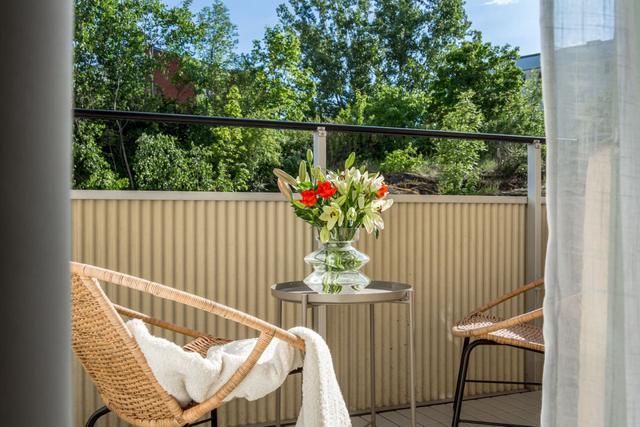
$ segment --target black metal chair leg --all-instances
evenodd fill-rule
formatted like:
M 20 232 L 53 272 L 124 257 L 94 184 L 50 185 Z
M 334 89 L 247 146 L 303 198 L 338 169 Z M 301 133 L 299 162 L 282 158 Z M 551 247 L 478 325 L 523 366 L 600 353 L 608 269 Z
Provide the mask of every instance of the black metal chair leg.
M 211 427 L 216 427 L 218 426 L 217 413 L 217 409 L 215 409 L 211 411 L 211 419 L 210 423 Z
M 94 427 L 99 418 L 111 412 L 109 408 L 105 406 L 103 406 L 95 411 L 89 418 L 86 423 L 84 427 Z
M 471 353 L 478 345 L 489 344 L 493 345 L 494 343 L 490 341 L 479 339 L 469 343 L 469 338 L 465 338 L 462 352 L 458 377 L 454 399 L 454 412 L 452 422 L 452 427 L 458 427 L 460 419 L 467 374 L 469 361 Z
M 469 349 L 469 339 L 467 336 L 464 341 L 460 359 L 459 370 L 453 404 L 453 410 L 452 427 L 456 427 L 458 426 L 461 413 L 462 398 L 464 394 L 464 389 L 469 356 L 468 347 Z

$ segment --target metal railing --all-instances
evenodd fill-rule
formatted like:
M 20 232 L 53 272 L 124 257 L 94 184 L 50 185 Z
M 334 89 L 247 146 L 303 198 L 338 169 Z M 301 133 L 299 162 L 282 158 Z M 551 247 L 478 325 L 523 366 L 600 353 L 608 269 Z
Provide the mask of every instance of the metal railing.
M 215 126 L 258 128 L 286 130 L 314 131 L 340 132 L 397 136 L 410 136 L 419 137 L 475 140 L 498 141 L 530 144 L 545 143 L 545 137 L 512 135 L 488 133 L 476 133 L 410 128 L 390 127 L 359 125 L 313 122 L 302 122 L 278 120 L 189 115 L 183 114 L 87 109 L 74 109 L 74 117 L 80 119 L 121 120 L 145 121 L 180 124 L 193 124 Z
M 474 133 L 425 129 L 355 125 L 314 122 L 302 122 L 275 120 L 206 116 L 147 112 L 88 109 L 74 109 L 75 119 L 122 120 L 215 126 L 255 128 L 308 131 L 313 133 L 314 162 L 323 168 L 327 166 L 327 138 L 329 132 L 338 132 L 410 137 L 420 137 L 444 139 L 475 140 L 528 144 L 527 190 L 526 266 L 526 280 L 535 280 L 542 275 L 542 165 L 541 146 L 546 143 L 545 137 L 481 133 Z M 541 303 L 539 296 L 534 296 L 525 302 L 527 311 Z M 313 318 L 320 318 L 317 329 L 325 336 L 324 312 Z M 536 375 L 533 361 L 527 360 L 527 379 Z

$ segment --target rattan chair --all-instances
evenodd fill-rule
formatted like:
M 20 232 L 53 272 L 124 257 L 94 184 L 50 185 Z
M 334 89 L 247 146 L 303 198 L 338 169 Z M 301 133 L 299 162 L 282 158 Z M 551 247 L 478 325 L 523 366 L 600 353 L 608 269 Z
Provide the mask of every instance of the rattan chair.
M 480 345 L 504 345 L 519 348 L 538 353 L 544 353 L 544 345 L 542 327 L 529 322 L 543 317 L 542 307 L 527 313 L 504 319 L 491 315 L 487 313 L 490 309 L 530 290 L 544 285 L 544 279 L 539 279 L 523 286 L 477 309 L 455 324 L 452 330 L 453 336 L 464 337 L 464 341 L 454 399 L 454 412 L 452 422 L 452 427 L 457 427 L 460 422 L 502 426 L 516 426 L 516 424 L 506 424 L 460 419 L 465 386 L 466 382 L 532 385 L 538 386 L 542 384 L 535 382 L 501 381 L 467 379 L 467 373 L 470 356 L 472 351 Z
M 242 312 L 195 295 L 143 279 L 85 264 L 71 263 L 72 307 L 72 345 L 76 355 L 95 384 L 106 407 L 99 408 L 88 420 L 86 426 L 93 426 L 100 417 L 112 411 L 121 419 L 136 426 L 159 427 L 194 425 L 210 421 L 215 426 L 217 422 L 216 410 L 227 396 L 248 374 L 274 336 L 303 351 L 305 342 L 289 332 Z M 260 332 L 259 338 L 247 359 L 225 384 L 212 396 L 203 402 L 184 408 L 159 385 L 146 362 L 143 354 L 118 313 L 128 317 L 141 319 L 149 324 L 183 334 L 193 339 L 183 349 L 205 355 L 209 347 L 229 341 L 164 321 L 152 318 L 136 311 L 113 304 L 103 291 L 100 282 L 106 282 L 144 292 L 160 298 L 187 305 L 241 324 Z M 210 419 L 196 421 L 210 414 Z

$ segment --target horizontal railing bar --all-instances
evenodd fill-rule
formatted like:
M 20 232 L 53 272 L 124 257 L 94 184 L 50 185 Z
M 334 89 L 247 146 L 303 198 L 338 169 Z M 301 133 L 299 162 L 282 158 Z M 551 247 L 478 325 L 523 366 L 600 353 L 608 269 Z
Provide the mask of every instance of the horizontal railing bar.
M 278 192 L 236 192 L 158 191 L 112 190 L 71 190 L 71 200 L 122 200 L 179 201 L 272 201 L 287 203 L 283 195 Z M 526 205 L 528 198 L 521 196 L 497 196 L 475 195 L 428 195 L 406 194 L 390 194 L 389 197 L 400 203 L 462 204 L 507 204 Z
M 423 129 L 374 126 L 354 125 L 316 122 L 303 122 L 246 118 L 221 117 L 147 112 L 89 109 L 74 109 L 74 118 L 79 119 L 121 120 L 164 122 L 162 123 L 193 124 L 216 126 L 262 128 L 286 130 L 315 131 L 320 127 L 324 127 L 326 131 L 385 135 L 392 136 L 409 136 L 435 138 L 498 141 L 532 144 L 533 143 L 546 143 L 543 137 L 497 134 L 489 133 L 476 133 Z
M 516 381 L 510 381 L 488 380 L 480 380 L 466 379 L 465 382 L 475 383 L 492 384 L 502 384 L 519 385 L 523 385 L 542 386 L 542 383 L 538 382 Z

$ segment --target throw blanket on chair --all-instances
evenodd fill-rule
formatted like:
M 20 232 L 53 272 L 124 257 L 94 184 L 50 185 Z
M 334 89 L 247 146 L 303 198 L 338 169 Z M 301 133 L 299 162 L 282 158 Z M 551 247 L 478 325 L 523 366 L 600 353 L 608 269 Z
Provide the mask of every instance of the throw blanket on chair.
M 306 349 L 303 362 L 301 352 L 286 343 L 274 338 L 251 371 L 224 401 L 240 397 L 249 400 L 256 400 L 275 390 L 282 385 L 290 371 L 303 366 L 303 392 L 302 405 L 296 427 L 339 427 L 351 425 L 349 415 L 336 379 L 330 352 L 324 340 L 312 330 L 297 326 L 289 331 L 305 340 Z M 240 340 L 209 348 L 206 359 L 196 353 L 186 351 L 171 341 L 151 335 L 142 320 L 134 319 L 127 322 L 127 326 L 141 349 L 151 370 L 161 386 L 184 407 L 193 401 L 202 402 L 212 395 L 227 381 L 246 359 L 255 345 L 256 339 Z

